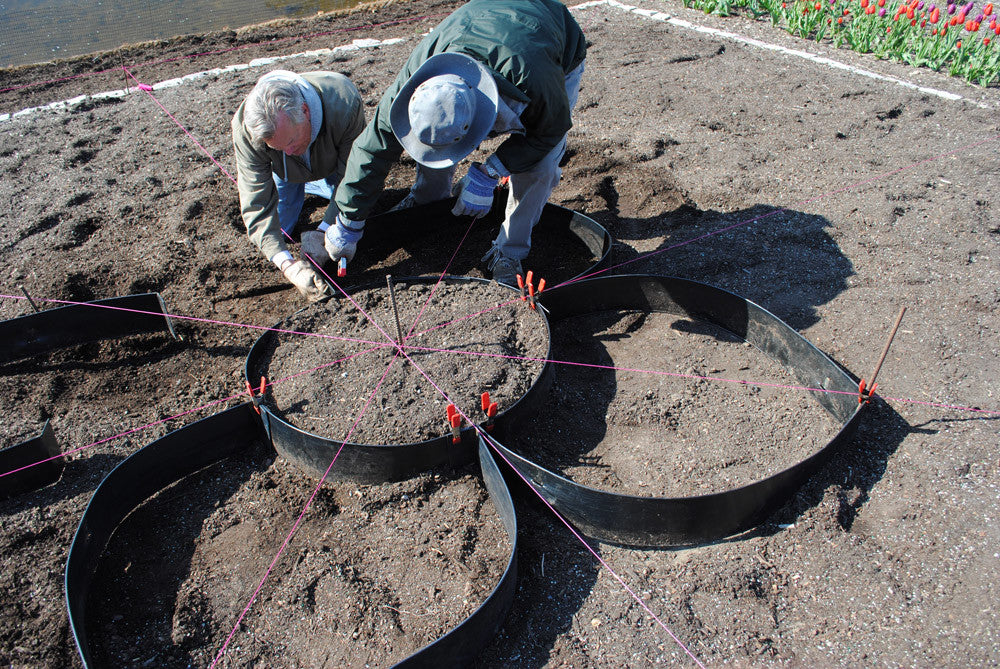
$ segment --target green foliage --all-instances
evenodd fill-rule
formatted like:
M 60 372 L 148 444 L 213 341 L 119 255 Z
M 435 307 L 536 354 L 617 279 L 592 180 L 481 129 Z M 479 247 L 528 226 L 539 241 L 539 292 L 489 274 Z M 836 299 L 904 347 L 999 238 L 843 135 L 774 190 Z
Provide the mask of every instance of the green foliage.
M 684 6 L 720 16 L 745 13 L 756 19 L 764 17 L 796 37 L 830 43 L 837 48 L 848 48 L 854 51 L 947 73 L 980 86 L 996 85 L 1000 80 L 1000 28 L 992 3 L 977 9 L 972 1 L 965 5 L 949 5 L 948 0 L 937 6 L 926 0 L 684 0 Z

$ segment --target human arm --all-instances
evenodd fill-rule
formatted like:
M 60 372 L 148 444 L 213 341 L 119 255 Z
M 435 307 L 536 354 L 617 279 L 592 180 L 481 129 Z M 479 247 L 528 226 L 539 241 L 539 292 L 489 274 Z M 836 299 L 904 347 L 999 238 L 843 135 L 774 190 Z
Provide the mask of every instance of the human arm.
M 393 134 L 388 119 L 388 111 L 391 101 L 387 102 L 388 92 L 376 109 L 374 116 L 354 142 L 346 162 L 344 176 L 337 189 L 333 203 L 347 220 L 362 221 L 368 218 L 381 193 L 390 169 L 402 154 L 402 147 Z M 329 210 L 326 217 L 331 217 Z

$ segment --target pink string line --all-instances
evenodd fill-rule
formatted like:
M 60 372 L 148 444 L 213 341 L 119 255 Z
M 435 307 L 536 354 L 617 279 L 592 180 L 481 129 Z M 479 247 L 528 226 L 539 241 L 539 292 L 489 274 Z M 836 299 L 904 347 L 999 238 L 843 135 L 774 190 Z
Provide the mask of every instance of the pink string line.
M 69 456 L 82 451 L 105 443 L 118 438 L 127 436 L 204 409 L 213 406 L 235 399 L 246 393 L 239 394 L 213 401 L 193 409 L 188 410 L 120 433 L 38 461 L 0 474 L 0 478 L 40 465 L 53 460 Z
M 238 617 L 232 629 L 209 668 L 214 669 L 225 653 L 229 644 L 235 635 L 242 621 L 249 611 L 256 600 L 265 583 L 303 521 L 307 512 L 334 465 L 339 455 L 374 398 L 399 355 L 399 349 L 387 366 L 381 378 L 375 386 L 335 454 L 329 465 L 316 485 L 278 551 L 260 580 L 250 599 Z
M 524 356 L 518 356 L 475 351 L 436 348 L 410 345 L 406 345 L 406 349 L 433 352 L 489 357 L 530 362 L 546 362 L 562 365 L 592 368 L 606 370 L 636 373 L 727 383 L 748 386 L 820 393 L 857 396 L 859 391 L 848 391 L 773 383 L 721 377 L 714 377 L 683 373 L 595 364 Z M 883 396 L 873 392 L 870 397 L 880 397 L 884 400 L 971 412 L 1000 415 L 1000 411 L 966 406 L 952 405 Z
M 147 315 L 168 317 L 178 320 L 183 320 L 210 324 L 286 334 L 330 339 L 347 342 L 366 344 L 381 347 L 390 345 L 367 340 L 319 333 L 313 333 L 227 321 L 223 321 L 156 311 L 141 310 L 107 305 L 50 298 L 43 298 L 33 297 L 34 301 L 75 306 L 84 306 Z M 23 296 L 0 294 L 0 299 L 28 300 Z
M 405 343 L 406 339 L 410 337 L 437 290 L 465 242 L 473 227 L 478 219 L 474 217 L 470 222 L 470 224 L 445 266 L 424 303 L 400 344 Z
M 475 427 L 476 431 L 509 466 L 528 486 L 545 505 L 549 510 L 576 538 L 599 563 L 644 610 L 701 669 L 705 669 L 705 666 L 668 626 L 655 614 L 647 604 L 592 547 L 562 515 L 552 505 L 539 491 L 534 484 L 525 477 L 520 471 L 497 447 L 497 442 L 477 425 Z
M 944 157 L 975 148 L 985 144 L 994 142 L 1000 139 L 1000 134 L 995 136 L 968 144 L 916 162 L 837 189 L 826 192 L 814 197 L 805 199 L 787 206 L 778 208 L 770 212 L 723 227 L 666 247 L 591 273 L 577 278 L 568 280 L 558 285 L 565 285 L 596 276 L 630 264 L 725 232 L 790 210 L 791 207 L 800 207 L 851 190 L 882 180 L 886 178 L 938 160 Z
M 167 116 L 171 118 L 198 148 L 227 176 L 235 183 L 236 180 L 232 176 L 184 126 L 180 124 L 172 113 L 166 109 L 152 93 L 152 87 L 147 84 L 142 84 L 127 68 L 123 67 L 125 73 L 136 82 L 140 89 L 144 91 L 155 104 L 160 107 Z
M 513 298 L 513 299 L 479 311 L 465 315 L 450 321 L 436 325 L 414 334 L 408 334 L 405 339 L 408 339 L 426 334 L 441 328 L 449 326 L 478 316 L 483 315 L 500 308 L 516 303 L 519 298 Z
M 624 588 L 642 607 L 697 664 L 702 669 L 706 669 L 701 662 L 673 632 L 625 582 L 611 567 L 563 517 L 520 472 L 497 448 L 491 437 L 478 426 L 447 394 L 444 390 L 437 385 L 429 375 L 408 356 L 401 347 L 399 351 L 448 403 L 452 404 L 463 418 L 475 429 L 478 434 L 483 435 L 493 448 L 530 488 L 545 504 L 554 515 L 559 519 L 599 562 Z
M 426 19 L 446 16 L 446 14 L 434 14 L 338 29 L 334 30 L 254 42 L 234 47 L 203 52 L 165 59 L 145 61 L 140 63 L 132 64 L 133 68 L 169 63 L 198 58 L 204 56 L 222 54 L 259 46 L 299 40 L 307 40 L 339 33 L 356 31 L 415 22 Z M 121 65 L 115 67 L 48 80 L 1 88 L 0 93 L 11 92 L 31 87 L 57 83 L 109 73 L 124 69 Z
M 120 433 L 85 445 L 0 474 L 0 478 L 43 464 L 50 461 L 72 455 L 110 441 L 142 431 L 160 424 L 180 418 L 213 406 L 243 397 L 246 393 L 245 391 L 228 397 L 212 401 L 200 406 Z M 343 358 L 308 369 L 265 384 L 265 389 L 305 374 L 310 374 L 328 367 L 342 363 L 371 352 L 382 346 L 376 347 L 347 356 Z

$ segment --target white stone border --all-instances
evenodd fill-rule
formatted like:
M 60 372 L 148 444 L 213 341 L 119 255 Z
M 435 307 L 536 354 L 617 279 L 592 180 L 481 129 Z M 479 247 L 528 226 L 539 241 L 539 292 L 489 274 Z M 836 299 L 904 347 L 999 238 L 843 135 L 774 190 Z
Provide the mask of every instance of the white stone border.
M 403 42 L 404 38 L 393 38 L 388 40 L 365 39 L 355 39 L 350 44 L 287 55 L 255 59 L 246 64 L 239 64 L 193 73 L 182 77 L 161 81 L 152 85 L 152 90 L 156 91 L 181 85 L 187 82 L 211 76 L 265 66 L 295 58 L 324 56 L 334 53 L 342 53 L 395 44 Z M 131 87 L 127 90 L 122 89 L 78 96 L 70 99 L 25 109 L 17 112 L 0 114 L 0 122 L 44 111 L 60 111 L 70 109 L 88 100 L 97 100 L 113 98 L 123 98 L 127 95 L 139 91 L 138 87 Z
M 664 22 L 677 27 L 806 60 L 826 67 L 885 82 L 951 101 L 965 101 L 983 109 L 996 110 L 998 106 L 971 100 L 958 94 L 923 86 L 895 77 L 852 66 L 823 56 L 766 42 L 734 33 L 696 24 L 655 10 L 645 9 L 623 3 L 617 0 L 594 0 L 571 6 L 570 10 L 585 10 L 593 7 L 606 6 L 649 19 Z M 346 45 L 275 57 L 255 59 L 246 64 L 240 64 L 198 72 L 181 77 L 162 81 L 152 85 L 153 91 L 180 85 L 185 82 L 229 72 L 268 65 L 295 58 L 312 57 L 395 44 L 405 41 L 402 37 L 387 40 L 357 39 Z M 88 100 L 97 100 L 111 98 L 123 98 L 135 89 L 128 90 L 122 89 L 90 94 L 10 113 L 0 114 L 0 122 L 42 111 L 57 111 L 69 109 Z
M 728 32 L 705 26 L 700 26 L 683 19 L 676 18 L 662 12 L 641 8 L 614 0 L 595 0 L 572 6 L 574 10 L 585 9 L 598 6 L 607 6 L 650 19 L 663 22 L 682 28 L 763 49 L 778 52 L 789 56 L 801 58 L 829 68 L 843 70 L 853 74 L 893 84 L 952 101 L 963 100 L 984 109 L 995 110 L 997 106 L 974 101 L 957 94 L 937 89 L 922 86 L 899 78 L 881 74 L 846 64 L 826 57 L 795 49 L 791 49 L 734 33 Z

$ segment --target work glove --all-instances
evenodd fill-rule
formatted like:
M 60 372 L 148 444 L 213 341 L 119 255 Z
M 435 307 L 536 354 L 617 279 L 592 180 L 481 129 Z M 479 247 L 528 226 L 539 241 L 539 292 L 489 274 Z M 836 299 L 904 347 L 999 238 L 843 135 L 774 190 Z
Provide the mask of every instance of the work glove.
M 456 186 L 458 198 L 451 213 L 456 216 L 466 215 L 478 218 L 488 214 L 492 206 L 495 187 L 497 183 L 497 179 L 486 174 L 479 167 L 479 163 L 471 163 L 467 173 Z
M 348 262 L 352 261 L 357 249 L 357 244 L 363 236 L 365 221 L 352 221 L 345 218 L 342 214 L 338 214 L 336 224 L 328 228 L 325 235 L 324 245 L 327 253 L 334 262 L 338 262 L 340 258 L 345 258 Z
M 324 279 L 309 265 L 300 259 L 286 265 L 282 271 L 285 276 L 309 301 L 314 302 L 330 295 L 331 289 Z
M 306 231 L 301 234 L 301 250 L 304 255 L 311 259 L 316 265 L 321 266 L 329 259 L 325 246 L 325 235 L 323 231 L 315 230 Z

